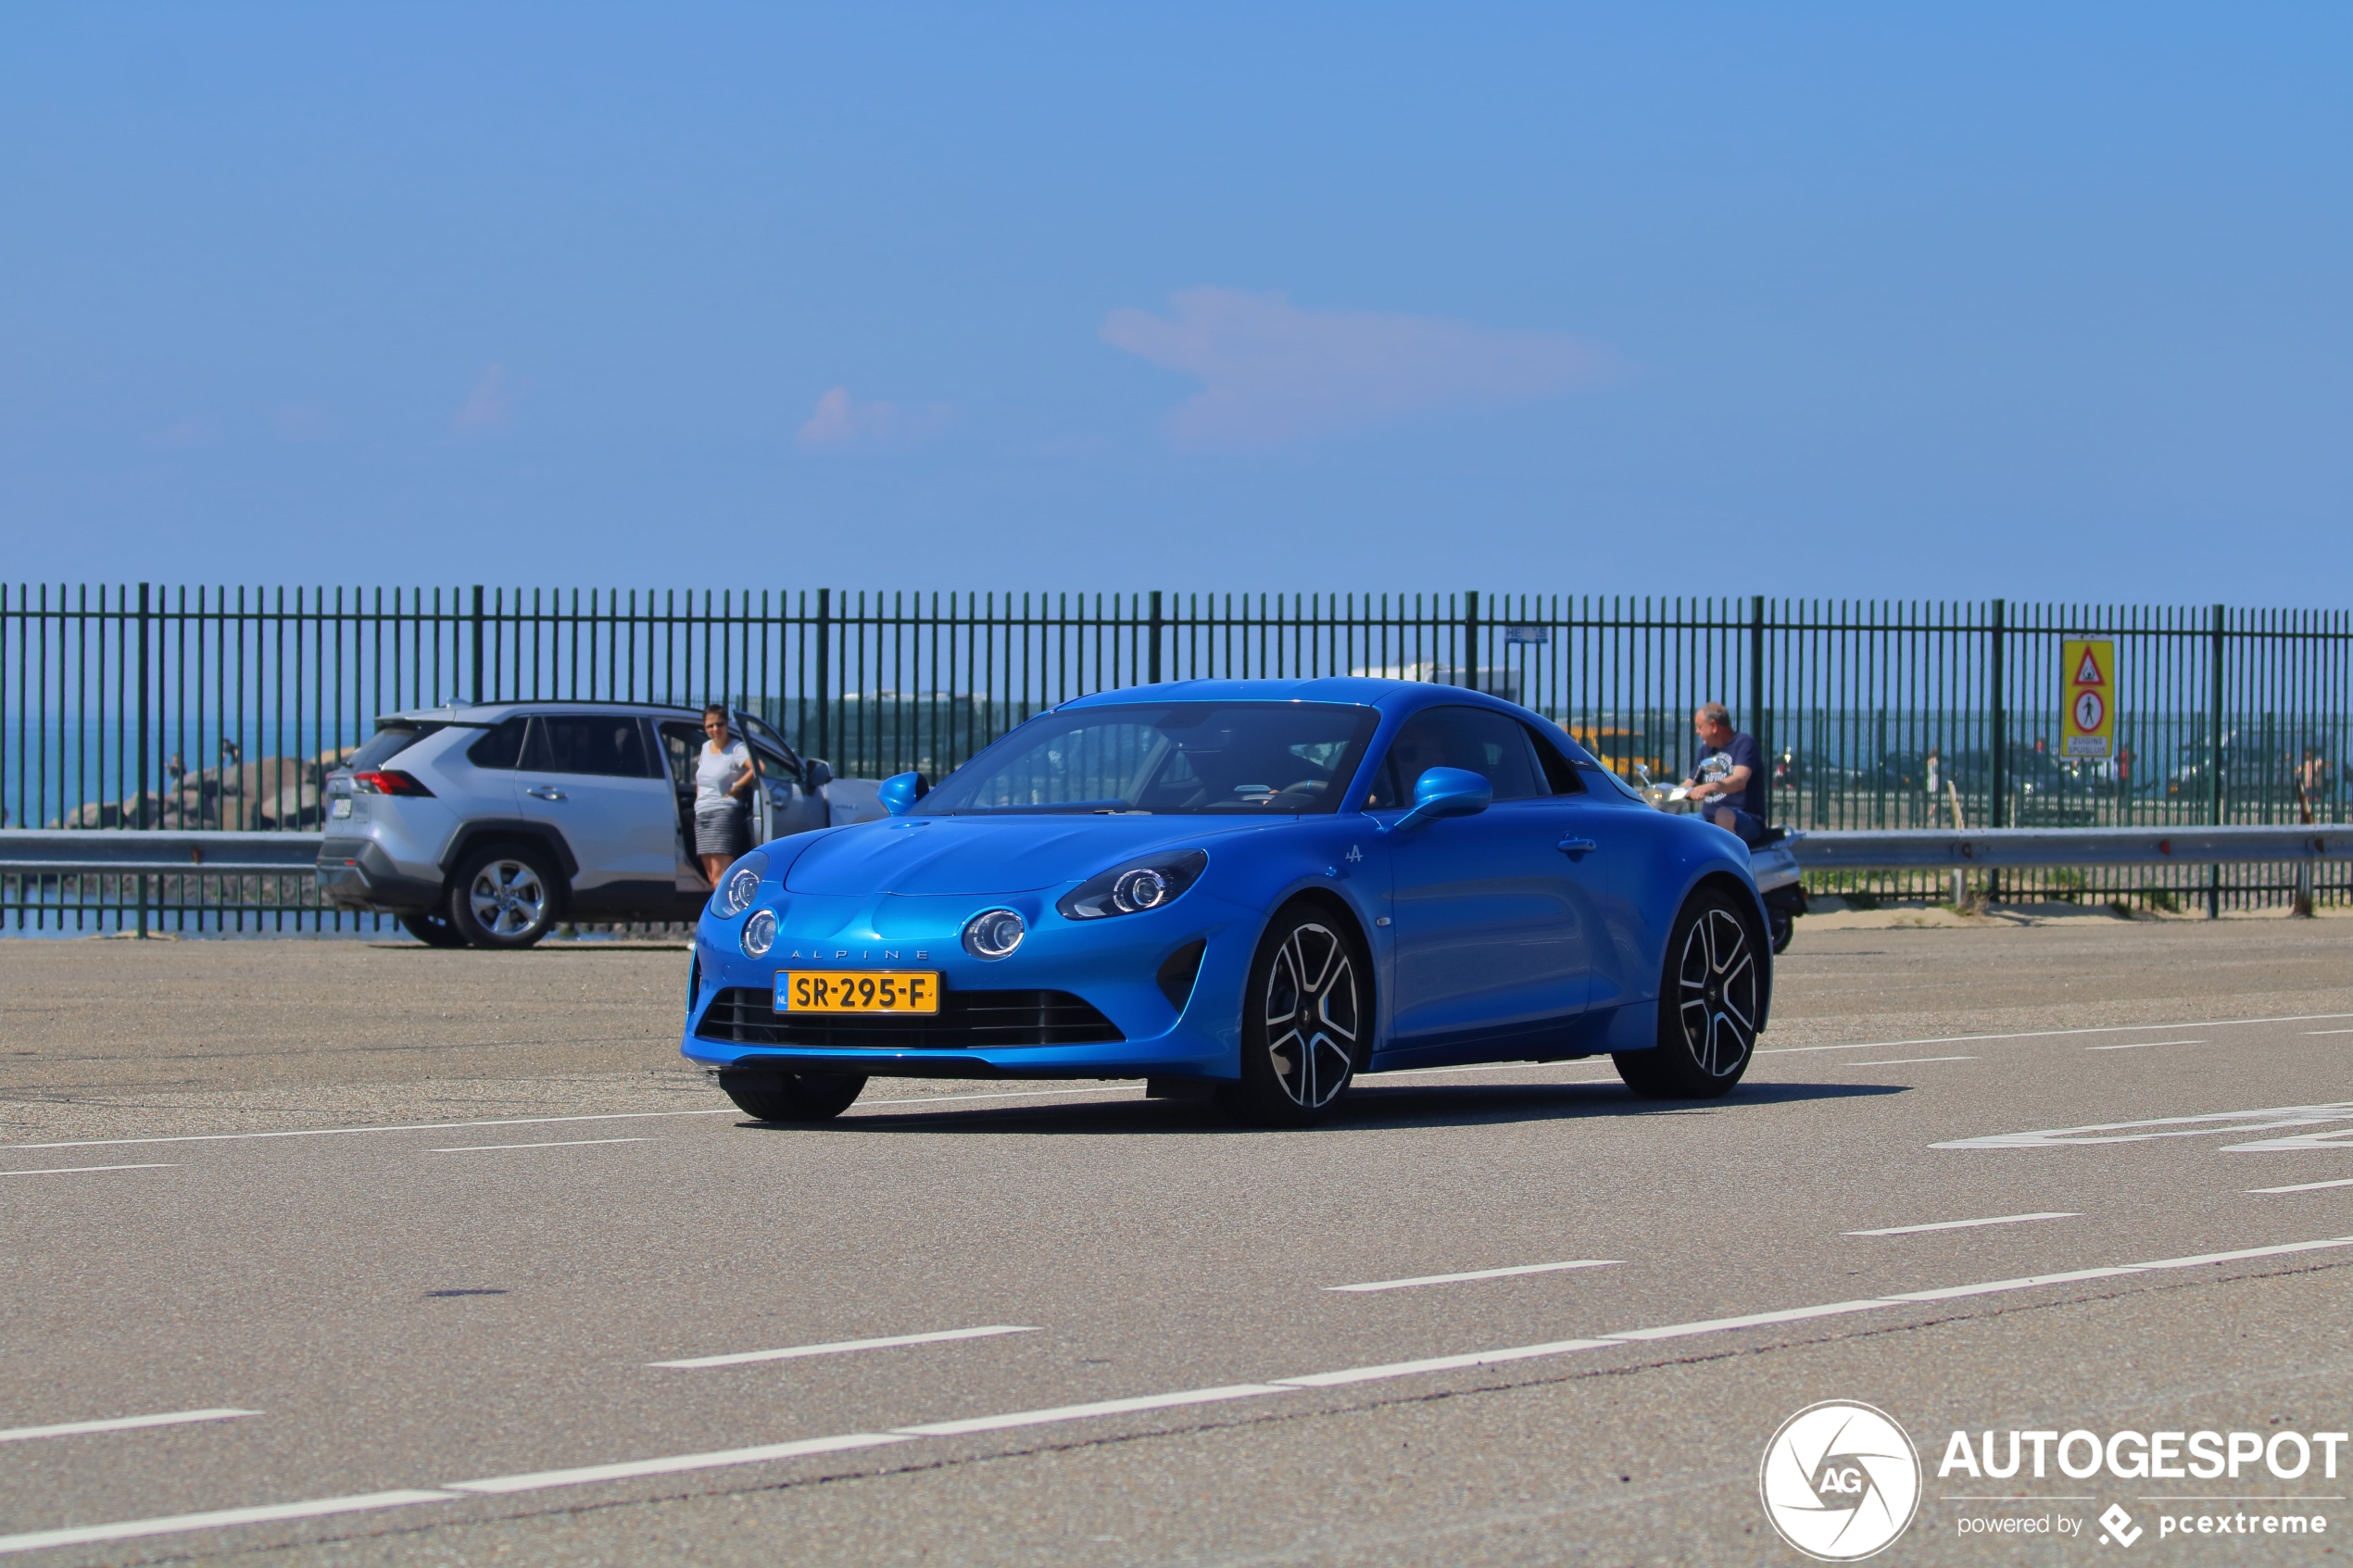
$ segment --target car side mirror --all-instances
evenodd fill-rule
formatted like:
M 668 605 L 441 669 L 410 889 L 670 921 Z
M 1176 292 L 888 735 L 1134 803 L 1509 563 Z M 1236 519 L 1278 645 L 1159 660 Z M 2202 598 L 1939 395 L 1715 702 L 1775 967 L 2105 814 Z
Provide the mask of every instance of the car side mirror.
M 1425 771 L 1415 783 L 1415 806 L 1386 832 L 1402 832 L 1436 818 L 1467 816 L 1485 811 L 1492 802 L 1492 786 L 1483 775 L 1466 770 L 1440 767 Z
M 877 791 L 877 799 L 887 812 L 893 816 L 903 816 L 930 791 L 928 782 L 921 772 L 907 772 L 895 775 L 882 782 Z
M 808 792 L 813 793 L 832 781 L 834 774 L 829 763 L 823 759 L 811 759 L 804 763 L 805 786 Z

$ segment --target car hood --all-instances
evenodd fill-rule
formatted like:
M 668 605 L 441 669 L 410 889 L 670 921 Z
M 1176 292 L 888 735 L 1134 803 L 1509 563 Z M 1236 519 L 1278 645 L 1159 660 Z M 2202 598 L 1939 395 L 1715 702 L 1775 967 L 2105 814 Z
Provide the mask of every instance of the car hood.
M 888 893 L 911 896 L 991 895 L 1036 891 L 1076 880 L 1164 846 L 1189 846 L 1287 825 L 1289 820 L 1223 822 L 1197 818 L 1027 816 L 998 819 L 917 818 L 869 823 L 832 833 L 805 849 L 786 872 L 785 887 L 790 892 L 839 897 Z

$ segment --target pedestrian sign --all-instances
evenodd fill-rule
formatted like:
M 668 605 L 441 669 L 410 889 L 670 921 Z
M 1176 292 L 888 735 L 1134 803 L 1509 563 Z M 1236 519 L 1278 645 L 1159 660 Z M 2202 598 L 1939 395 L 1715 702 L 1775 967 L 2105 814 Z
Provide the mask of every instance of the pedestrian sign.
M 2065 758 L 2109 759 L 2115 756 L 2114 734 L 2116 716 L 2114 641 L 2069 639 L 2063 643 L 2062 671 L 2065 678 L 2065 731 L 2061 754 Z

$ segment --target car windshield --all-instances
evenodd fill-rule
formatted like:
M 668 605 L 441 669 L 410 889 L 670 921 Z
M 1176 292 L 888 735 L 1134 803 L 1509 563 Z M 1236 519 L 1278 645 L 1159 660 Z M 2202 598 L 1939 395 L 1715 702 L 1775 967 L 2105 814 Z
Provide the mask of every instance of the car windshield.
M 1294 814 L 1332 812 L 1357 767 L 1378 719 L 1372 708 L 1296 702 L 1165 702 L 1090 707 L 1044 716 L 1017 729 L 986 749 L 931 792 L 915 809 L 916 815 L 1132 813 L 1151 814 Z

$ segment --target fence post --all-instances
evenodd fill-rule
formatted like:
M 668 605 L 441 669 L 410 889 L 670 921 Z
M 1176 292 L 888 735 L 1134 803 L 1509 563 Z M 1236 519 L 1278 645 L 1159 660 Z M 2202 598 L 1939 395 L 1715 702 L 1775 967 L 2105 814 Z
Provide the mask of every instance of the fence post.
M 2225 606 L 2218 604 L 2211 607 L 2209 659 L 2210 671 L 2210 767 L 2209 822 L 2218 825 L 2224 822 L 2225 799 L 2223 772 L 2225 755 L 2223 733 L 2225 622 Z M 2208 918 L 2219 920 L 2221 870 L 2219 863 L 2210 868 L 2208 896 Z
M 1478 687 L 1477 640 L 1479 621 L 1478 594 L 1475 589 L 1466 593 L 1463 621 L 1464 655 L 1466 662 L 1458 671 L 1460 684 L 1474 689 Z
M 819 594 L 817 630 L 817 697 L 818 715 L 816 757 L 831 761 L 829 731 L 830 703 L 830 589 L 821 587 Z
M 1162 679 L 1162 640 L 1164 624 L 1163 594 L 1159 589 L 1150 593 L 1150 614 L 1149 684 L 1158 684 Z
M 151 606 L 151 585 L 146 582 L 140 583 L 137 638 L 138 684 L 136 721 L 138 759 L 132 784 L 136 807 L 136 822 L 140 830 L 149 828 L 148 797 L 151 682 L 149 624 Z M 137 933 L 142 939 L 148 935 L 149 878 L 143 872 L 138 878 L 139 893 Z
M 484 589 L 482 584 L 472 586 L 471 616 L 471 683 L 472 701 L 478 706 L 484 700 Z
M 1988 825 L 1997 827 L 2007 825 L 2007 797 L 2006 600 L 1998 598 L 1992 600 L 1990 621 L 1990 672 L 1991 797 L 1988 806 Z M 1987 871 L 1984 898 L 1989 906 L 1996 899 L 1999 886 L 1999 870 Z
M 1749 634 L 1749 696 L 1747 719 L 1759 750 L 1759 764 L 1769 768 L 1769 759 L 1773 754 L 1770 736 L 1764 708 L 1765 598 L 1760 595 L 1752 597 Z M 1768 792 L 1768 809 L 1769 814 L 1772 803 Z

